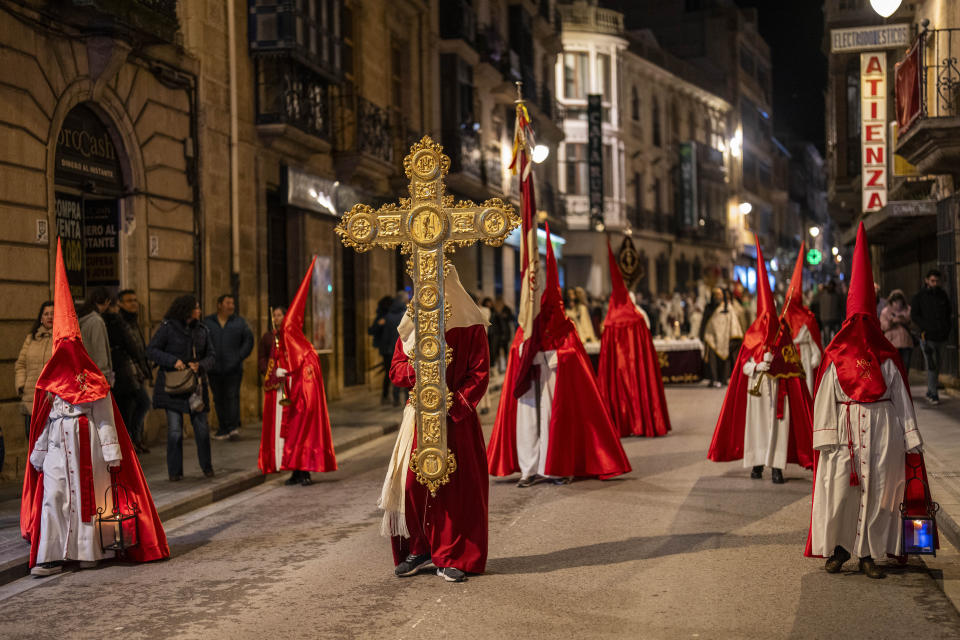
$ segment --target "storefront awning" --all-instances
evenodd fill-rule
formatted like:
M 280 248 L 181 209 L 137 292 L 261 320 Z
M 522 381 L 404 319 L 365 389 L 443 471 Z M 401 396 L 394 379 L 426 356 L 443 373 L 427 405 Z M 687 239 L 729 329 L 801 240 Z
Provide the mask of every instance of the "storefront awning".
M 915 201 L 892 201 L 878 211 L 868 214 L 862 218 L 867 236 L 872 245 L 885 245 L 894 246 L 915 241 L 920 237 L 934 236 L 936 232 L 936 217 L 937 209 L 936 202 L 932 200 L 917 200 Z M 854 245 L 856 238 L 857 226 L 853 225 L 842 234 L 840 239 L 843 245 Z

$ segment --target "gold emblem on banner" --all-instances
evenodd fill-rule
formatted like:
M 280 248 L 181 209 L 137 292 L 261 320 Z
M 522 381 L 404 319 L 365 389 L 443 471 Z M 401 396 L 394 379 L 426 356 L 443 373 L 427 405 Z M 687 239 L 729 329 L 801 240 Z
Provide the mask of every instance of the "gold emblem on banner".
M 417 479 L 434 495 L 456 469 L 455 455 L 447 449 L 446 414 L 451 400 L 444 381 L 453 351 L 445 345 L 444 334 L 450 310 L 444 296 L 443 279 L 447 271 L 447 255 L 459 246 L 467 246 L 480 241 L 492 246 L 500 246 L 510 232 L 521 223 L 512 206 L 493 198 L 479 205 L 466 201 L 454 202 L 452 196 L 445 195 L 444 177 L 449 170 L 450 160 L 429 136 L 424 136 L 403 160 L 410 197 L 374 210 L 366 205 L 358 204 L 345 214 L 335 230 L 344 245 L 363 253 L 375 247 L 391 249 L 399 247 L 402 253 L 411 255 L 406 268 L 414 284 L 414 294 L 408 311 L 415 322 L 418 346 L 411 361 L 416 373 L 416 383 L 411 399 L 417 413 L 417 448 L 411 456 L 410 467 Z

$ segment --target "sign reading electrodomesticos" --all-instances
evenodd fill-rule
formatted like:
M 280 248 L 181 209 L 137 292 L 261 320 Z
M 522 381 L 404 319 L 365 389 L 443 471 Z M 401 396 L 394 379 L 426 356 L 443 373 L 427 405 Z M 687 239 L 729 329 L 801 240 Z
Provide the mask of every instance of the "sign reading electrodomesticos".
M 887 201 L 887 181 L 888 177 L 886 108 L 887 92 L 886 52 L 861 53 L 861 108 L 862 172 L 861 176 L 862 192 L 862 212 L 877 211 L 885 206 Z

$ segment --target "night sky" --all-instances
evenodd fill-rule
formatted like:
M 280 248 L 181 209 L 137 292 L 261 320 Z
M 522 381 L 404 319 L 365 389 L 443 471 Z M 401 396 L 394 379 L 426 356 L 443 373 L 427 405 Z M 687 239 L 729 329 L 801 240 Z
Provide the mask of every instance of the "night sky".
M 771 49 L 774 98 L 774 125 L 776 135 L 786 138 L 788 134 L 798 139 L 811 141 L 823 154 L 825 134 L 823 93 L 826 86 L 827 72 L 826 59 L 821 50 L 823 27 L 822 3 L 818 0 L 735 0 L 740 7 L 756 7 L 759 15 L 759 31 Z

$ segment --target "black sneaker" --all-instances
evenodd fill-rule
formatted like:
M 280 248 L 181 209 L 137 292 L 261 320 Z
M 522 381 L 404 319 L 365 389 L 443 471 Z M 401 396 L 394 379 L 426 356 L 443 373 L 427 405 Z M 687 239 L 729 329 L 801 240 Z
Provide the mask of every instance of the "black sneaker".
M 754 466 L 751 472 L 751 479 L 762 479 L 763 465 Z
M 240 427 L 238 426 L 230 430 L 227 434 L 229 440 L 238 440 L 240 437 Z
M 305 471 L 301 471 L 300 484 L 303 486 L 308 486 L 313 484 L 313 482 L 309 472 Z
M 395 567 L 395 576 L 400 577 L 407 577 L 415 575 L 422 569 L 428 567 L 432 562 L 431 556 L 427 554 L 419 555 L 409 554 L 407 558 Z
M 462 582 L 466 580 L 466 573 L 453 567 L 437 568 L 437 575 L 443 577 L 446 582 Z
M 573 476 L 565 476 L 563 477 L 558 477 L 552 479 L 553 484 L 558 485 L 565 485 L 570 484 L 573 480 Z
M 289 478 L 283 483 L 288 486 L 292 486 L 300 483 L 301 480 L 300 471 L 294 470 Z
M 773 468 L 772 471 L 772 482 L 775 484 L 784 484 L 785 482 L 781 469 Z
M 34 566 L 31 570 L 31 574 L 35 577 L 44 577 L 56 574 L 61 573 L 63 568 L 63 563 L 54 561 L 55 562 L 50 562 L 40 563 Z
M 516 486 L 519 488 L 527 488 L 535 484 L 539 477 L 535 473 L 534 475 L 523 477 L 518 481 Z

